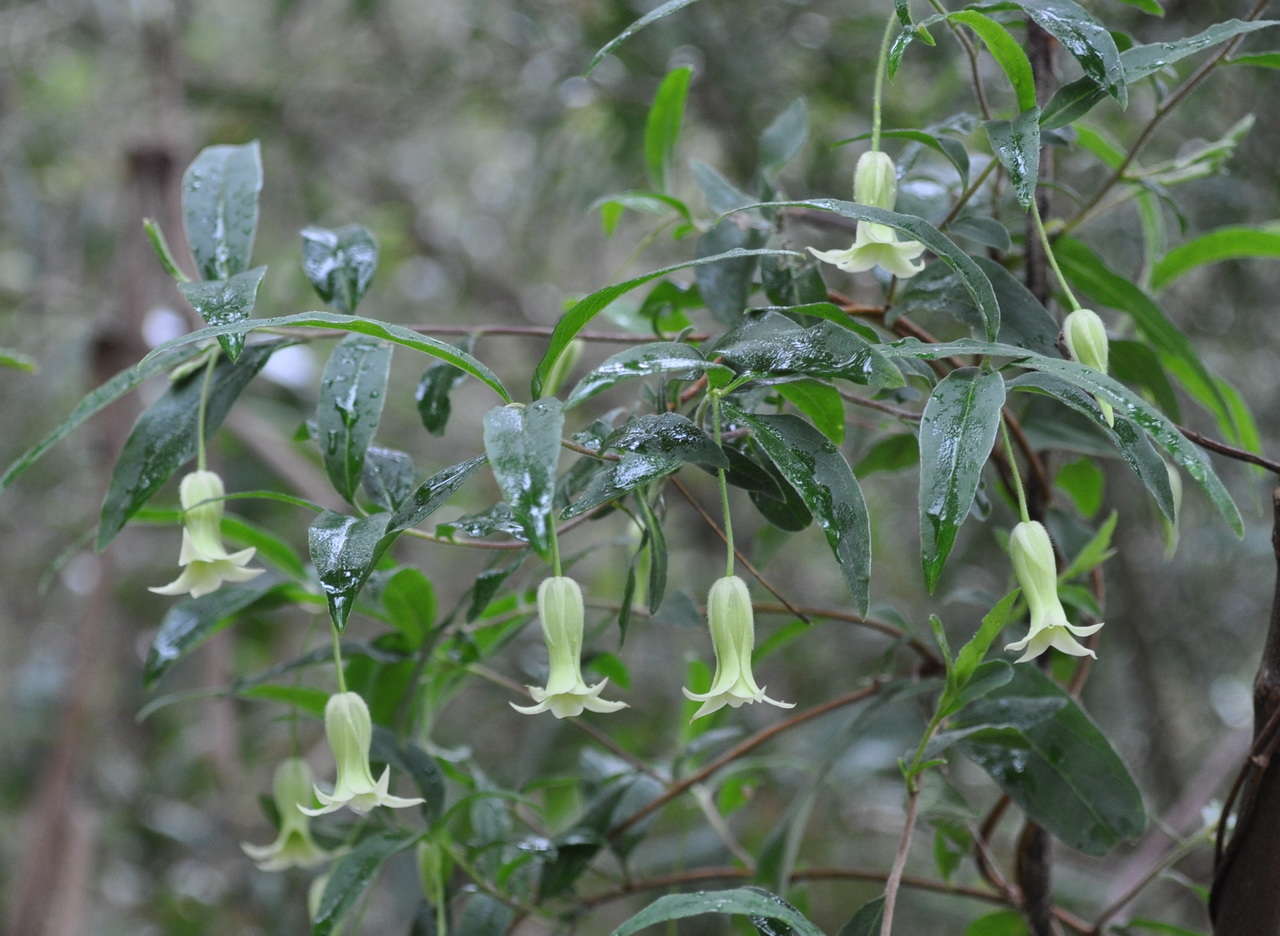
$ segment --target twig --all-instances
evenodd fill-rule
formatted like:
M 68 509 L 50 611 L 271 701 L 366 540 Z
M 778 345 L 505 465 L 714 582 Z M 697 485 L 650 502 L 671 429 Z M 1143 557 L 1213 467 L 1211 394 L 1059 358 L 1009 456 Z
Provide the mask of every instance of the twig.
M 1147 873 L 1128 890 L 1100 913 L 1090 932 L 1090 936 L 1102 936 L 1105 924 L 1125 907 L 1129 903 L 1149 884 L 1166 870 L 1172 867 L 1205 842 L 1205 836 L 1202 832 L 1170 849 L 1162 858 L 1151 867 Z
M 848 391 L 838 390 L 842 399 L 852 404 L 881 412 L 904 420 L 918 422 L 922 417 L 920 413 L 914 411 L 884 403 L 880 401 L 858 396 Z
M 939 225 L 939 230 L 944 229 L 952 223 L 966 204 L 978 191 L 999 164 L 998 159 L 992 158 L 983 170 L 970 184 L 968 188 L 963 191 Z
M 893 921 L 897 898 L 909 852 L 918 813 L 919 799 L 919 785 L 909 782 L 906 817 L 891 870 L 886 882 L 880 936 L 891 936 Z
M 400 532 L 405 535 L 418 539 L 443 545 L 490 550 L 520 550 L 529 548 L 529 543 L 517 540 L 505 541 L 462 538 L 434 534 L 414 528 L 408 528 Z M 566 522 L 557 529 L 557 536 L 568 532 L 589 519 L 594 515 L 594 510 Z
M 1234 447 L 1218 440 L 1213 439 L 1186 427 L 1179 425 L 1178 430 L 1190 440 L 1200 446 L 1216 453 L 1241 461 L 1259 466 L 1280 476 L 1280 463 L 1249 451 Z
M 433 324 L 410 324 L 401 327 L 423 334 L 451 336 L 506 336 L 540 338 L 549 337 L 555 329 L 550 326 L 452 325 Z M 659 335 L 622 332 L 592 331 L 581 331 L 572 336 L 585 342 L 627 344 L 640 344 L 663 340 Z M 267 333 L 281 332 L 295 337 L 301 332 L 315 338 L 341 337 L 347 334 L 344 330 L 316 328 L 290 328 L 286 329 L 262 329 Z M 683 340 L 697 342 L 708 340 L 711 336 L 705 333 L 685 335 Z
M 940 666 L 941 662 L 931 648 L 916 638 L 910 637 L 901 629 L 880 620 L 838 610 L 806 606 L 800 606 L 799 610 L 812 617 L 823 618 L 851 623 L 871 629 L 897 640 L 902 640 L 923 658 Z M 793 609 L 783 605 L 756 602 L 752 605 L 754 609 L 762 613 L 794 613 Z

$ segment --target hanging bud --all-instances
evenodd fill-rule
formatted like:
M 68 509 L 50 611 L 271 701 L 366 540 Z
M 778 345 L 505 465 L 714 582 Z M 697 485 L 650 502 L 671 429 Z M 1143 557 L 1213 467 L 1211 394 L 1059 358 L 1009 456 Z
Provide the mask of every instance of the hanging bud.
M 1026 637 L 1005 647 L 1007 651 L 1024 651 L 1015 662 L 1022 663 L 1037 657 L 1051 646 L 1069 655 L 1097 657 L 1094 652 L 1080 644 L 1074 637 L 1090 636 L 1104 625 L 1077 626 L 1070 624 L 1057 592 L 1057 571 L 1052 544 L 1044 526 L 1037 521 L 1026 521 L 1015 525 L 1010 537 L 1010 551 L 1015 574 L 1030 611 L 1030 626 Z
M 297 808 L 307 815 L 316 816 L 337 811 L 345 806 L 362 815 L 379 806 L 402 808 L 424 803 L 423 798 L 403 798 L 389 794 L 389 765 L 377 780 L 373 779 L 369 756 L 372 740 L 372 723 L 368 707 L 360 695 L 354 691 L 331 695 L 325 707 L 325 734 L 337 767 L 337 778 L 332 793 L 324 793 L 318 786 L 313 789 L 322 806 L 314 810 L 300 804 Z
M 713 713 L 726 705 L 736 708 L 745 703 L 765 702 L 783 708 L 793 708 L 795 703 L 785 703 L 769 698 L 762 687 L 757 685 L 752 672 L 752 654 L 754 647 L 754 617 L 748 586 L 739 576 L 725 576 L 713 583 L 707 599 L 707 618 L 717 664 L 710 689 L 704 693 L 695 693 L 686 688 L 682 690 L 687 699 L 703 703 L 692 718 L 699 718 Z
M 268 872 L 285 870 L 293 867 L 306 868 L 328 861 L 337 854 L 318 847 L 311 835 L 308 817 L 297 808 L 312 803 L 312 773 L 307 763 L 302 759 L 294 757 L 282 761 L 276 769 L 273 780 L 273 797 L 280 820 L 279 831 L 275 841 L 263 846 L 241 843 L 241 848 L 257 865 L 259 870 Z
M 224 507 L 225 490 L 221 478 L 213 471 L 201 470 L 186 474 L 180 485 L 180 498 L 183 510 L 183 529 L 179 565 L 183 568 L 179 577 L 165 586 L 149 588 L 151 592 L 163 595 L 177 595 L 188 593 L 195 598 L 214 592 L 225 582 L 245 582 L 262 573 L 263 569 L 246 567 L 256 551 L 252 547 L 229 554 L 222 543 L 220 528 Z
M 1088 309 L 1077 309 L 1067 316 L 1063 324 L 1064 339 L 1071 357 L 1078 362 L 1106 374 L 1108 370 L 1109 344 L 1104 324 L 1096 313 Z M 1097 399 L 1108 426 L 1114 426 L 1114 411 L 1109 401 Z
M 926 248 L 918 241 L 898 241 L 896 230 L 886 225 L 859 220 L 854 244 L 846 250 L 819 251 L 809 246 L 809 251 L 820 260 L 849 273 L 863 272 L 878 266 L 900 279 L 912 277 L 923 269 L 925 263 L 918 259 Z M 895 166 L 888 154 L 880 151 L 866 151 L 859 159 L 854 176 L 854 196 L 857 203 L 891 211 L 895 208 L 897 191 Z
M 546 578 L 538 588 L 537 599 L 539 617 L 549 657 L 549 672 L 545 687 L 527 686 L 535 704 L 530 706 L 510 705 L 518 712 L 531 715 L 550 710 L 557 718 L 576 717 L 586 710 L 601 713 L 613 712 L 627 706 L 624 702 L 605 700 L 599 697 L 608 680 L 587 686 L 581 672 L 581 656 L 585 614 L 582 593 L 576 581 L 563 575 Z

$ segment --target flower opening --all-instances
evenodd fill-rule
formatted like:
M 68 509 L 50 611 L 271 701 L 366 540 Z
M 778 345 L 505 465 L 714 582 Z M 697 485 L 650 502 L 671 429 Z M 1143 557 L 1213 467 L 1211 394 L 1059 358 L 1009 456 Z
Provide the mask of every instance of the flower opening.
M 1069 655 L 1097 657 L 1095 652 L 1079 643 L 1075 638 L 1089 636 L 1102 628 L 1102 623 L 1086 626 L 1071 625 L 1057 592 L 1057 570 L 1051 541 L 1043 525 L 1035 521 L 1017 523 L 1010 537 L 1010 551 L 1015 573 L 1030 611 L 1030 624 L 1028 633 L 1022 640 L 1008 644 L 1005 650 L 1023 653 L 1015 662 L 1021 663 L 1036 658 L 1051 647 Z

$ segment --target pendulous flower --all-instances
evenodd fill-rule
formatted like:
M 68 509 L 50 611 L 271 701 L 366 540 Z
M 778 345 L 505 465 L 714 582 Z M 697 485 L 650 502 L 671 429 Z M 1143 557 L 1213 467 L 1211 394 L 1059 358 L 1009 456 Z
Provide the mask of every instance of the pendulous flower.
M 707 615 L 716 661 L 716 667 L 710 689 L 704 693 L 691 692 L 687 687 L 682 690 L 688 699 L 702 703 L 692 719 L 712 714 L 726 705 L 736 708 L 746 703 L 765 702 L 783 708 L 793 708 L 795 703 L 780 702 L 766 696 L 764 688 L 757 685 L 752 672 L 752 654 L 754 647 L 754 617 L 748 587 L 739 576 L 725 576 L 713 583 L 707 600 Z
M 214 592 L 225 582 L 245 582 L 262 573 L 264 569 L 247 567 L 256 550 L 252 547 L 229 554 L 222 544 L 220 528 L 224 507 L 225 490 L 221 479 L 214 471 L 200 470 L 186 474 L 180 485 L 180 498 L 183 509 L 183 531 L 179 561 L 182 571 L 178 578 L 164 586 L 148 588 L 151 592 L 163 595 L 177 595 L 188 593 L 195 598 Z
M 314 792 L 322 807 L 314 809 L 299 804 L 297 808 L 307 815 L 316 816 L 337 811 L 345 806 L 362 815 L 379 806 L 402 808 L 424 803 L 423 798 L 403 798 L 389 794 L 389 767 L 385 767 L 380 777 L 374 781 L 369 759 L 372 736 L 371 717 L 366 703 L 357 692 L 343 692 L 330 696 L 325 709 L 325 733 L 337 766 L 337 778 L 332 793 L 325 793 L 316 785 Z
M 539 617 L 549 657 L 549 672 L 545 687 L 527 686 L 536 704 L 527 707 L 510 703 L 517 712 L 531 715 L 550 710 L 557 718 L 576 717 L 585 710 L 602 713 L 614 712 L 627 706 L 625 702 L 605 700 L 599 697 L 608 680 L 588 686 L 581 673 L 581 654 L 585 616 L 582 592 L 576 581 L 569 577 L 553 576 L 544 580 L 538 589 L 537 598 Z
M 1035 521 L 1024 521 L 1015 526 L 1010 537 L 1010 550 L 1015 574 L 1030 609 L 1030 628 L 1026 637 L 1005 647 L 1006 651 L 1023 652 L 1015 662 L 1021 663 L 1036 658 L 1051 646 L 1069 655 L 1097 657 L 1094 652 L 1078 642 L 1075 638 L 1090 636 L 1104 625 L 1079 626 L 1070 624 L 1057 592 L 1057 570 L 1051 541 L 1043 525 Z
M 863 272 L 879 266 L 899 278 L 911 278 L 923 269 L 925 263 L 918 259 L 926 249 L 919 241 L 898 241 L 896 230 L 886 225 L 865 221 L 858 221 L 854 244 L 849 249 L 821 251 L 809 246 L 809 251 L 820 260 L 849 273 Z M 854 197 L 856 202 L 890 211 L 895 209 L 897 189 L 895 165 L 887 153 L 874 150 L 862 153 L 855 170 Z
M 1104 324 L 1101 319 L 1094 311 L 1087 309 L 1076 309 L 1067 316 L 1063 324 L 1064 339 L 1071 357 L 1076 361 L 1103 373 L 1107 373 L 1109 364 L 1109 343 Z M 1098 398 L 1097 402 L 1108 425 L 1114 426 L 1114 412 L 1110 401 Z
M 273 780 L 273 796 L 280 819 L 279 831 L 275 840 L 267 845 L 241 844 L 241 848 L 257 865 L 260 871 L 279 871 L 294 867 L 308 868 L 329 860 L 337 854 L 324 850 L 315 843 L 311 835 L 308 817 L 299 812 L 298 806 L 311 803 L 313 780 L 310 768 L 304 760 L 293 756 L 281 762 L 275 772 Z

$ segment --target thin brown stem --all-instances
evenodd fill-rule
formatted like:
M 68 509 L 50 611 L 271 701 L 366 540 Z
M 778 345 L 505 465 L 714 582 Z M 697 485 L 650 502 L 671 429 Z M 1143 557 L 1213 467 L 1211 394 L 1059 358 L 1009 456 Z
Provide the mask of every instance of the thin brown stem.
M 908 794 L 906 816 L 893 863 L 886 882 L 880 936 L 891 936 L 898 892 L 902 881 L 918 814 L 919 798 L 919 788 L 916 783 L 910 782 Z
M 467 325 L 411 324 L 403 327 L 422 334 L 449 336 L 504 336 L 538 338 L 548 338 L 555 329 L 549 326 Z M 622 332 L 593 331 L 578 331 L 573 338 L 586 342 L 624 344 L 640 344 L 661 340 L 656 335 Z M 280 331 L 296 338 L 300 332 L 315 338 L 342 337 L 348 333 L 342 330 L 317 328 L 313 329 L 292 328 L 279 330 L 263 329 L 264 332 Z M 697 342 L 708 340 L 711 336 L 705 333 L 685 335 L 683 340 Z
M 1280 475 L 1280 463 L 1252 452 L 1235 447 L 1209 437 L 1183 426 L 1178 426 L 1179 431 L 1190 440 L 1204 448 L 1219 454 L 1241 461 L 1257 465 L 1273 473 Z
M 952 223 L 966 204 L 978 191 L 999 164 L 998 159 L 992 158 L 983 170 L 960 195 L 940 224 L 938 229 L 944 229 Z
M 528 548 L 528 544 L 518 540 L 507 541 L 487 540 L 441 536 L 414 528 L 409 528 L 402 531 L 403 534 L 414 538 L 442 545 L 491 550 L 520 550 Z M 594 512 L 589 512 L 565 523 L 557 529 L 557 536 L 564 534 L 590 519 Z
M 842 399 L 854 405 L 874 410 L 904 420 L 918 422 L 922 418 L 920 413 L 872 399 L 859 396 L 847 391 L 838 390 Z

